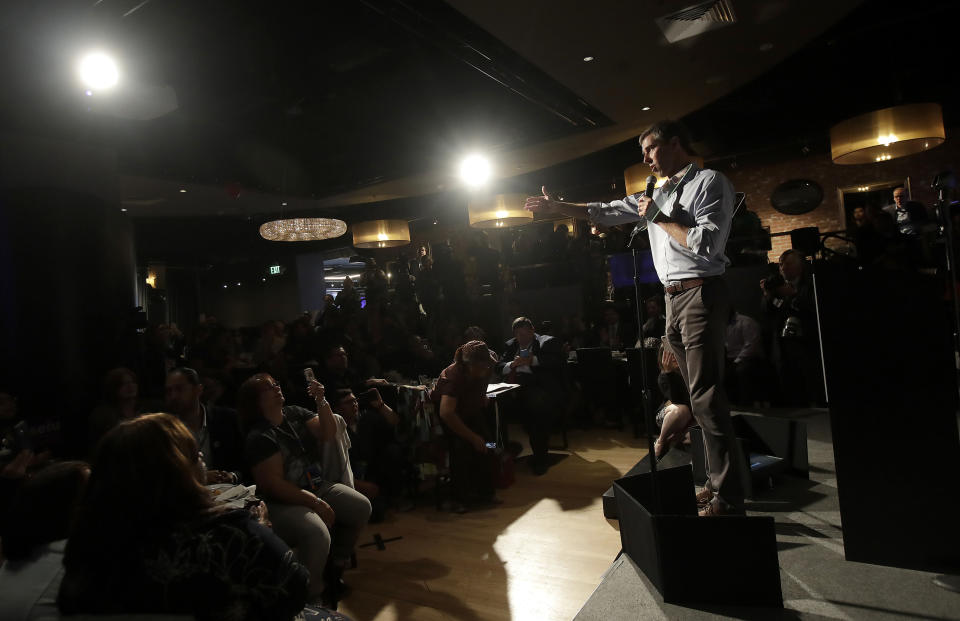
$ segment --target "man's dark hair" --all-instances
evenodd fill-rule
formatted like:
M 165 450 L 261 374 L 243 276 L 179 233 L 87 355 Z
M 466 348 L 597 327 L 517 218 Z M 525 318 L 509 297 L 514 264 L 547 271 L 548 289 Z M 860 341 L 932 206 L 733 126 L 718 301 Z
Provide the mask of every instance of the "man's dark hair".
M 780 256 L 777 263 L 782 263 L 786 258 L 792 255 L 796 255 L 800 261 L 804 261 L 805 255 L 801 250 L 795 248 L 791 248 L 784 251 Z
M 470 326 L 464 331 L 462 339 L 465 343 L 474 340 L 482 341 L 486 342 L 487 336 L 484 330 L 478 326 Z
M 641 145 L 647 136 L 652 136 L 655 143 L 659 145 L 665 144 L 675 137 L 678 138 L 680 145 L 688 155 L 696 155 L 695 151 L 692 147 L 689 134 L 685 127 L 677 121 L 669 120 L 663 120 L 653 124 L 640 135 L 639 142 Z
M 175 367 L 168 372 L 168 375 L 179 374 L 183 375 L 189 384 L 196 386 L 200 385 L 201 383 L 200 377 L 197 371 L 189 367 L 182 366 L 180 367 Z
M 512 331 L 522 327 L 527 327 L 533 330 L 534 326 L 533 322 L 529 318 L 521 316 L 515 319 L 512 323 L 511 329 Z
M 332 395 L 333 399 L 332 398 L 331 402 L 335 408 L 340 402 L 342 400 L 350 396 L 354 396 L 352 389 L 348 388 L 342 388 L 334 391 Z

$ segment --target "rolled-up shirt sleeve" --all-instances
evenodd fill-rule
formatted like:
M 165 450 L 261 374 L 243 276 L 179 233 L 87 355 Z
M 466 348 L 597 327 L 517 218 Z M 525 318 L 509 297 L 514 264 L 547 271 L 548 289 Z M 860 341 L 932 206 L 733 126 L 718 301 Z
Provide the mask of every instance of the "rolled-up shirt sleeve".
M 642 219 L 638 212 L 637 194 L 628 196 L 621 200 L 616 200 L 609 203 L 596 202 L 588 204 L 588 213 L 590 221 L 597 225 L 609 227 L 637 222 Z
M 699 255 L 708 256 L 715 254 L 721 246 L 725 245 L 728 237 L 731 225 L 733 204 L 733 188 L 721 177 L 715 176 L 703 185 L 703 191 L 699 193 L 693 206 L 695 224 L 689 229 L 686 240 L 688 249 Z

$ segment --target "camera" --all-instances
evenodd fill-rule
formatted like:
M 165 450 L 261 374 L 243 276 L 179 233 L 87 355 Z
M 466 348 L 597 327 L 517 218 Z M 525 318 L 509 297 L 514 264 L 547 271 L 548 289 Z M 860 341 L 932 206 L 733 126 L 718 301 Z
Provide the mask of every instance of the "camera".
M 785 285 L 787 283 L 778 270 L 776 273 L 767 278 L 764 282 L 764 289 L 771 293 L 775 293 L 777 289 Z
M 358 404 L 360 408 L 368 407 L 374 402 L 377 390 L 375 388 L 371 388 L 357 396 Z
M 781 338 L 801 338 L 803 334 L 802 324 L 800 318 L 795 316 L 789 316 L 785 322 L 781 334 Z

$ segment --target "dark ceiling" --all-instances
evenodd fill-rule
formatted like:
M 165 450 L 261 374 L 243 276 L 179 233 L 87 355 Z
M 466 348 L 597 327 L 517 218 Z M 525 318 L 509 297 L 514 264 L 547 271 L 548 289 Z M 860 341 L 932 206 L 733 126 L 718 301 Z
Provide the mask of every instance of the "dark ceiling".
M 642 3 L 597 0 L 588 7 L 573 1 L 382 0 L 253 2 L 244 0 L 7 0 L 0 7 L 0 132 L 9 136 L 40 136 L 115 149 L 122 197 L 133 216 L 237 216 L 235 234 L 224 235 L 220 257 L 246 252 L 257 242 L 254 224 L 283 207 L 287 214 L 325 214 L 349 220 L 394 216 L 414 220 L 416 226 L 465 221 L 465 198 L 462 191 L 424 173 L 446 169 L 464 150 L 479 148 L 511 159 L 510 169 L 497 182 L 497 190 L 531 192 L 544 183 L 574 199 L 607 198 L 622 192 L 622 169 L 640 159 L 635 140 L 638 128 L 660 116 L 682 116 L 707 160 L 785 157 L 828 150 L 828 128 L 837 121 L 879 107 L 918 101 L 941 101 L 948 127 L 959 125 L 953 29 L 960 21 L 960 3 L 952 0 L 809 2 L 805 0 L 734 0 L 738 25 L 667 46 L 651 20 L 693 0 L 652 0 Z M 170 85 L 178 94 L 177 110 L 153 120 L 124 120 L 108 114 L 80 93 L 69 72 L 78 51 L 109 40 L 128 82 L 141 87 Z M 405 182 L 398 200 L 357 199 L 357 188 Z M 240 199 L 223 190 L 227 185 L 242 188 Z M 651 113 L 637 110 L 643 102 L 654 105 Z
M 0 34 L 5 88 L 0 99 L 4 119 L 2 129 L 105 143 L 117 148 L 123 174 L 206 184 L 238 183 L 247 189 L 288 195 L 311 196 L 324 195 L 441 166 L 466 149 L 479 147 L 489 151 L 516 148 L 612 123 L 609 119 L 441 2 L 359 1 L 138 0 L 4 1 Z M 98 101 L 77 101 L 75 82 L 63 73 L 86 41 L 109 41 L 127 81 L 173 87 L 180 104 L 172 114 L 147 121 L 118 119 L 99 114 Z
M 870 0 L 764 75 L 684 118 L 703 154 L 714 161 L 756 157 L 798 156 L 805 149 L 829 152 L 829 128 L 839 121 L 873 110 L 907 103 L 936 102 L 942 104 L 946 128 L 960 126 L 960 86 L 955 39 L 960 17 L 960 3 L 955 0 L 918 0 L 907 3 L 889 0 Z
M 733 0 L 738 20 L 734 25 L 670 45 L 653 20 L 688 5 L 693 0 L 651 0 L 647 2 L 550 0 L 372 0 L 255 2 L 248 0 L 6 0 L 0 6 L 0 70 L 5 88 L 0 94 L 0 131 L 9 136 L 38 136 L 105 147 L 117 153 L 120 195 L 134 216 L 228 215 L 245 217 L 277 211 L 288 200 L 293 212 L 436 194 L 454 185 L 453 164 L 468 150 L 479 149 L 494 155 L 500 163 L 499 178 L 521 177 L 621 143 L 661 115 L 685 115 L 737 88 L 791 54 L 858 4 L 861 0 L 833 0 L 811 9 L 808 0 Z M 120 60 L 122 77 L 119 93 L 84 97 L 70 69 L 81 50 L 105 45 Z M 142 99 L 126 116 L 158 104 L 154 91 L 163 87 L 176 93 L 176 110 L 146 121 L 117 118 L 123 97 Z M 222 190 L 242 187 L 242 200 Z

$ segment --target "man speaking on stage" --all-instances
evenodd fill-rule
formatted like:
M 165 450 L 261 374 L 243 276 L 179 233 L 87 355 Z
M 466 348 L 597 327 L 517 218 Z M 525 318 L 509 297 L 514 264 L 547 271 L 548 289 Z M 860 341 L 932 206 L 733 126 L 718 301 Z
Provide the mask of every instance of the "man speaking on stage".
M 735 436 L 723 382 L 725 361 L 724 340 L 730 305 L 728 289 L 723 277 L 728 260 L 724 253 L 734 211 L 734 190 L 729 180 L 717 171 L 700 169 L 691 160 L 692 150 L 686 130 L 676 121 L 660 121 L 639 136 L 645 162 L 656 176 L 669 179 L 659 188 L 654 189 L 651 178 L 645 193 L 638 193 L 610 203 L 575 204 L 551 199 L 544 187 L 542 196 L 528 197 L 525 208 L 532 211 L 560 212 L 569 216 L 589 219 L 595 224 L 611 226 L 637 222 L 634 235 L 646 228 L 656 271 L 665 288 L 666 334 L 690 393 L 693 416 L 703 430 L 708 476 L 705 489 L 697 495 L 700 516 L 743 514 L 743 491 L 740 477 L 744 464 Z

